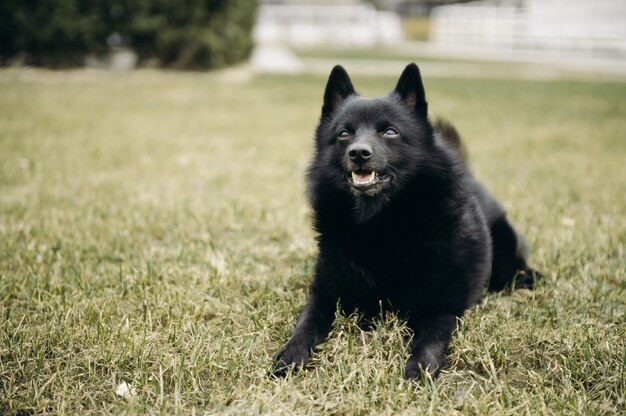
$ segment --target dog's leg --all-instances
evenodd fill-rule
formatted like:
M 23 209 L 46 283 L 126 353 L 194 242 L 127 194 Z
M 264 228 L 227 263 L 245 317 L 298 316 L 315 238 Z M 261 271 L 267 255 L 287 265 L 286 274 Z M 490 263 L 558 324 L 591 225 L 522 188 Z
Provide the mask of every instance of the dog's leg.
M 276 355 L 275 360 L 275 366 L 274 375 L 284 376 L 289 368 L 295 369 L 303 367 L 307 363 L 313 352 L 314 348 L 326 338 L 332 326 L 337 300 L 336 298 L 329 297 L 318 294 L 315 290 L 311 290 L 309 298 L 301 313 L 293 334 L 289 341 L 286 343 Z
M 419 377 L 422 371 L 427 371 L 435 376 L 445 363 L 445 354 L 453 333 L 456 328 L 457 322 L 456 316 L 448 314 L 409 319 L 408 325 L 414 332 L 414 336 L 411 355 L 407 361 L 405 375 L 409 379 L 415 379 Z
M 518 234 L 507 220 L 505 215 L 492 223 L 490 229 L 493 247 L 493 256 L 491 277 L 488 288 L 489 291 L 498 291 L 514 284 L 514 288 L 527 288 L 532 289 L 536 280 L 542 277 L 539 273 L 529 267 L 526 262 L 528 251 L 526 244 L 522 236 Z

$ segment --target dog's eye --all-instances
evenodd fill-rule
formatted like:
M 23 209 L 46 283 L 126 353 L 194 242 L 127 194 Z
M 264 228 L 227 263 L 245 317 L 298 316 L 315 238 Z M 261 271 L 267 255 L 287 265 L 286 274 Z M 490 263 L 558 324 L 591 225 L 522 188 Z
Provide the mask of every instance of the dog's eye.
M 348 131 L 344 130 L 340 132 L 337 137 L 340 139 L 347 139 L 351 137 L 351 135 Z
M 389 137 L 394 137 L 398 135 L 399 133 L 393 128 L 387 128 L 383 133 L 384 136 Z

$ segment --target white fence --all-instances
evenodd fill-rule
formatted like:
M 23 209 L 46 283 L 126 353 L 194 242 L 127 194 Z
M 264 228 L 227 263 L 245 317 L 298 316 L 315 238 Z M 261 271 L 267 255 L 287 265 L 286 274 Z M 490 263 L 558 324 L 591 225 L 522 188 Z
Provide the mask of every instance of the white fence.
M 403 36 L 401 21 L 395 13 L 377 11 L 372 6 L 363 4 L 347 5 L 290 5 L 263 5 L 259 7 L 256 24 L 254 30 L 254 37 L 257 43 L 284 43 L 308 46 L 319 44 L 332 44 L 365 46 L 380 43 L 390 43 L 402 40 Z
M 471 47 L 495 50 L 520 50 L 577 52 L 592 55 L 609 55 L 626 57 L 626 0 L 523 0 L 521 1 L 480 1 L 457 5 L 440 6 L 433 10 L 432 19 L 431 39 L 438 44 L 456 48 Z

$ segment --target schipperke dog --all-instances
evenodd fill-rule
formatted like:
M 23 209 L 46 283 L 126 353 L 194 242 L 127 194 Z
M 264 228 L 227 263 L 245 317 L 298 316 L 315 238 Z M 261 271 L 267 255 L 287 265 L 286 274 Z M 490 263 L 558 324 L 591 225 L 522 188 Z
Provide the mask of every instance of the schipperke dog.
M 314 226 L 318 234 L 319 253 L 308 300 L 301 313 L 292 337 L 276 355 L 275 374 L 284 374 L 288 368 L 305 366 L 318 344 L 326 338 L 332 326 L 337 305 L 345 315 L 356 311 L 364 317 L 374 317 L 386 311 L 396 311 L 414 333 L 410 357 L 406 365 L 406 377 L 412 379 L 427 371 L 434 375 L 444 364 L 446 351 L 459 317 L 479 299 L 484 290 L 501 290 L 508 286 L 531 288 L 540 275 L 527 266 L 527 249 L 523 239 L 511 226 L 502 207 L 470 173 L 465 162 L 464 150 L 456 129 L 447 121 L 429 122 L 422 77 L 416 64 L 410 64 L 404 70 L 394 91 L 384 98 L 366 99 L 357 94 L 347 73 L 341 66 L 334 66 L 325 89 L 321 118 L 316 131 L 315 155 L 308 171 L 308 191 L 314 214 Z

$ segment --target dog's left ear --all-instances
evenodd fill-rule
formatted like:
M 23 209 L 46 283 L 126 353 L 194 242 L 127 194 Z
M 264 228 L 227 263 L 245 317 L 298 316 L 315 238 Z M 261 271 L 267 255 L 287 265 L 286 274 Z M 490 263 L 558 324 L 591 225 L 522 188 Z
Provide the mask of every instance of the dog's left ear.
M 405 68 L 398 81 L 395 91 L 401 98 L 404 103 L 412 110 L 422 117 L 426 119 L 428 111 L 428 106 L 425 97 L 425 92 L 420 72 L 418 67 L 415 63 L 411 63 Z

